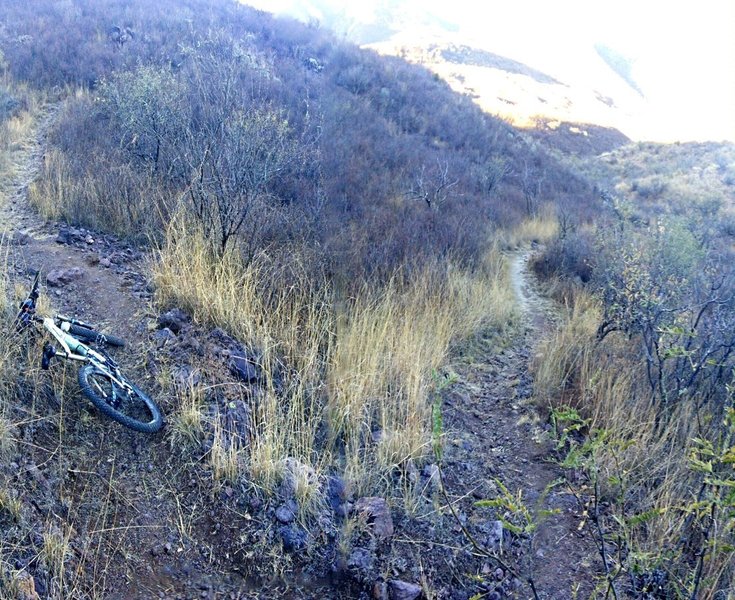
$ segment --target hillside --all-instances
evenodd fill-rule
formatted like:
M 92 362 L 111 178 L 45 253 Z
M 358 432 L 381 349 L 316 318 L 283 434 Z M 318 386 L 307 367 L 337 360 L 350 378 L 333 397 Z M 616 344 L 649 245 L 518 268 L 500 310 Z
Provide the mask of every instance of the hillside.
M 538 119 L 590 124 L 625 131 L 632 135 L 632 116 L 642 102 L 637 93 L 610 71 L 600 57 L 590 54 L 587 62 L 579 68 L 584 69 L 591 84 L 585 85 L 578 80 L 564 81 L 532 66 L 507 57 L 459 43 L 452 36 L 418 35 L 398 34 L 388 41 L 367 45 L 382 54 L 400 56 L 427 67 L 449 83 L 452 89 L 471 98 L 486 112 L 500 117 L 519 128 L 532 128 Z

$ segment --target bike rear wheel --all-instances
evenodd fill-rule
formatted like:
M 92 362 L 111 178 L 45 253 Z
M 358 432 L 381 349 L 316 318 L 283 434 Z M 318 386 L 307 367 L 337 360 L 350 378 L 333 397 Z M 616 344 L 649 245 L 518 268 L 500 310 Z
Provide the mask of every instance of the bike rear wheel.
M 92 329 L 74 324 L 69 325 L 69 333 L 77 338 L 97 343 L 99 345 L 104 345 L 117 346 L 121 347 L 125 345 L 125 341 L 119 337 L 108 334 L 104 334 Z
M 87 364 L 80 369 L 78 376 L 81 389 L 84 395 L 100 410 L 107 416 L 133 430 L 145 433 L 153 433 L 162 428 L 163 421 L 159 408 L 146 394 L 130 382 L 126 382 L 130 387 L 129 391 L 115 383 L 109 373 L 105 370 L 93 364 Z

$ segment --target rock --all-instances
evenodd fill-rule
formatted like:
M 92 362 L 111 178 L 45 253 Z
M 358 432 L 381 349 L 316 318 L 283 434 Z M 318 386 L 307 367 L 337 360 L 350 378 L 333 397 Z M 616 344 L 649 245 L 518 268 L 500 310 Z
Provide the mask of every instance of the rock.
M 109 258 L 105 257 L 99 260 L 100 267 L 101 266 L 106 268 L 110 268 L 112 265 L 112 263 Z
M 236 344 L 236 341 L 230 336 L 220 327 L 215 327 L 209 334 L 211 339 L 221 345 L 227 347 Z
M 347 567 L 364 575 L 372 571 L 374 566 L 374 554 L 365 548 L 357 547 L 352 550 L 347 560 Z
M 67 227 L 60 228 L 60 230 L 55 241 L 60 244 L 65 244 L 69 245 L 84 239 L 84 235 L 76 229 Z
M 74 267 L 67 269 L 54 269 L 48 273 L 46 277 L 47 285 L 51 287 L 62 287 L 83 277 L 84 271 L 78 267 Z
M 41 600 L 35 588 L 35 579 L 26 571 L 18 572 L 15 577 L 16 591 L 18 600 Z
M 498 553 L 502 552 L 504 529 L 502 522 L 498 520 L 490 522 L 486 539 L 485 544 L 491 551 Z
M 89 234 L 85 236 L 85 243 L 90 245 L 93 244 L 94 244 L 94 238 L 90 235 Z
M 389 600 L 388 585 L 384 580 L 380 579 L 374 583 L 373 589 L 372 596 L 374 600 Z
M 282 541 L 284 549 L 289 552 L 293 552 L 301 550 L 306 547 L 307 541 L 307 534 L 305 530 L 298 526 L 294 525 L 283 525 L 278 531 Z
M 389 580 L 389 594 L 390 600 L 414 600 L 420 597 L 422 593 L 422 588 L 418 585 L 399 580 Z
M 284 497 L 293 497 L 297 488 L 304 486 L 308 486 L 315 487 L 319 485 L 319 480 L 313 468 L 292 457 L 283 458 L 284 472 L 284 477 L 282 485 L 282 492 Z
M 440 484 L 440 474 L 438 465 L 432 463 L 425 466 L 423 470 L 423 475 L 428 478 L 427 485 L 432 489 L 437 489 Z
M 155 332 L 152 337 L 155 342 L 157 350 L 166 346 L 167 344 L 176 340 L 176 335 L 167 327 L 166 327 Z
M 362 497 L 356 503 L 354 509 L 367 523 L 370 527 L 373 534 L 377 539 L 387 539 L 391 537 L 394 531 L 392 517 L 387 503 L 385 499 L 378 497 Z
M 275 516 L 278 521 L 284 524 L 290 524 L 296 517 L 298 506 L 294 500 L 291 499 L 278 507 L 275 512 Z
M 23 232 L 19 231 L 15 231 L 12 236 L 10 241 L 11 245 L 18 245 L 16 246 L 27 245 L 32 240 L 31 236 Z
M 187 365 L 179 365 L 172 370 L 171 378 L 176 388 L 180 390 L 191 390 L 202 383 L 202 378 L 200 370 L 191 367 Z M 160 330 L 164 332 L 167 328 Z M 154 333 L 154 340 L 156 337 Z
M 190 322 L 190 317 L 185 312 L 178 308 L 175 308 L 162 314 L 158 318 L 158 324 L 159 328 L 169 328 L 174 334 L 178 334 L 186 324 Z
M 337 476 L 330 476 L 327 480 L 327 499 L 333 511 L 337 512 L 348 502 L 352 499 L 352 495 L 348 490 L 345 480 L 341 477 Z
M 247 355 L 233 355 L 229 363 L 230 372 L 239 379 L 247 383 L 251 383 L 260 380 L 260 371 L 256 364 L 255 365 Z
M 252 437 L 252 425 L 251 410 L 247 403 L 241 400 L 230 400 L 226 405 L 224 416 L 224 430 L 231 439 L 235 437 L 239 440 L 239 445 L 246 445 Z

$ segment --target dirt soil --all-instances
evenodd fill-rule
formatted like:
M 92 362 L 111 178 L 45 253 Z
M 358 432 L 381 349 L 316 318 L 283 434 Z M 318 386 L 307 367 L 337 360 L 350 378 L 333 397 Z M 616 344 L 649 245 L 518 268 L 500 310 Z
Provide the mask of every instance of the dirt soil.
M 203 460 L 207 448 L 192 451 L 173 446 L 166 429 L 154 435 L 137 434 L 101 416 L 78 392 L 74 368 L 57 363 L 50 374 L 29 366 L 27 393 L 17 404 L 19 453 L 0 467 L 0 485 L 14 490 L 23 504 L 21 520 L 5 530 L 6 564 L 32 576 L 33 598 L 419 598 L 532 598 L 531 578 L 540 599 L 587 598 L 595 581 L 595 551 L 579 531 L 582 509 L 561 483 L 562 470 L 550 460 L 554 446 L 534 404 L 529 363 L 553 309 L 534 286 L 526 266 L 529 253 L 514 254 L 512 274 L 523 322 L 513 340 L 478 339 L 459 350 L 450 365 L 458 379 L 443 392 L 442 403 L 446 441 L 442 469 L 446 493 L 441 492 L 436 464 L 410 466 L 396 478 L 397 488 L 408 481 L 416 498 L 413 511 L 398 509 L 391 498 L 393 534 L 382 537 L 372 534 L 353 535 L 348 548 L 339 542 L 344 521 L 339 513 L 354 503 L 338 503 L 321 524 L 283 524 L 283 498 L 267 498 L 247 482 L 215 488 Z M 206 364 L 217 365 L 218 334 L 187 323 L 171 342 L 157 337 L 159 310 L 152 304 L 144 252 L 106 235 L 42 220 L 28 204 L 27 191 L 43 160 L 44 138 L 56 112 L 51 108 L 39 122 L 35 138 L 15 153 L 16 172 L 0 209 L 8 243 L 9 274 L 14 283 L 27 288 L 33 273 L 77 270 L 69 283 L 44 289 L 55 311 L 79 318 L 126 339 L 128 346 L 114 353 L 128 374 L 170 414 L 178 408 L 171 381 L 181 381 Z M 498 524 L 502 511 L 475 503 L 499 496 L 499 482 L 522 497 L 532 514 L 553 509 L 532 536 L 517 535 Z M 63 568 L 54 574 L 38 556 L 50 533 L 68 541 Z M 287 537 L 303 534 L 306 544 Z M 340 487 L 337 475 L 327 485 Z

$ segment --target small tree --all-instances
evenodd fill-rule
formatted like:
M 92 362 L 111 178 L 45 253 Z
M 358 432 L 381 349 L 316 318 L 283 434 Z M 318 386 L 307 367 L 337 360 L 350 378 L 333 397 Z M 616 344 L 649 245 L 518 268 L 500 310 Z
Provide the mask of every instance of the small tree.
M 257 99 L 256 90 L 270 73 L 259 57 L 250 53 L 246 47 L 214 38 L 202 48 L 192 51 L 190 68 L 192 105 L 190 120 L 180 143 L 179 158 L 185 166 L 186 188 L 191 211 L 215 244 L 220 254 L 224 254 L 231 241 L 240 234 L 247 233 L 248 254 L 252 255 L 256 237 L 278 205 L 273 189 L 275 182 L 287 172 L 301 167 L 307 149 L 294 131 L 284 110 L 275 108 Z
M 183 104 L 183 87 L 169 70 L 151 66 L 144 66 L 132 71 L 122 72 L 103 82 L 100 88 L 100 104 L 104 112 L 110 119 L 114 130 L 119 132 L 120 146 L 140 161 L 150 166 L 152 172 L 157 172 L 162 164 L 162 155 L 164 148 L 169 149 L 173 146 L 182 129 Z

